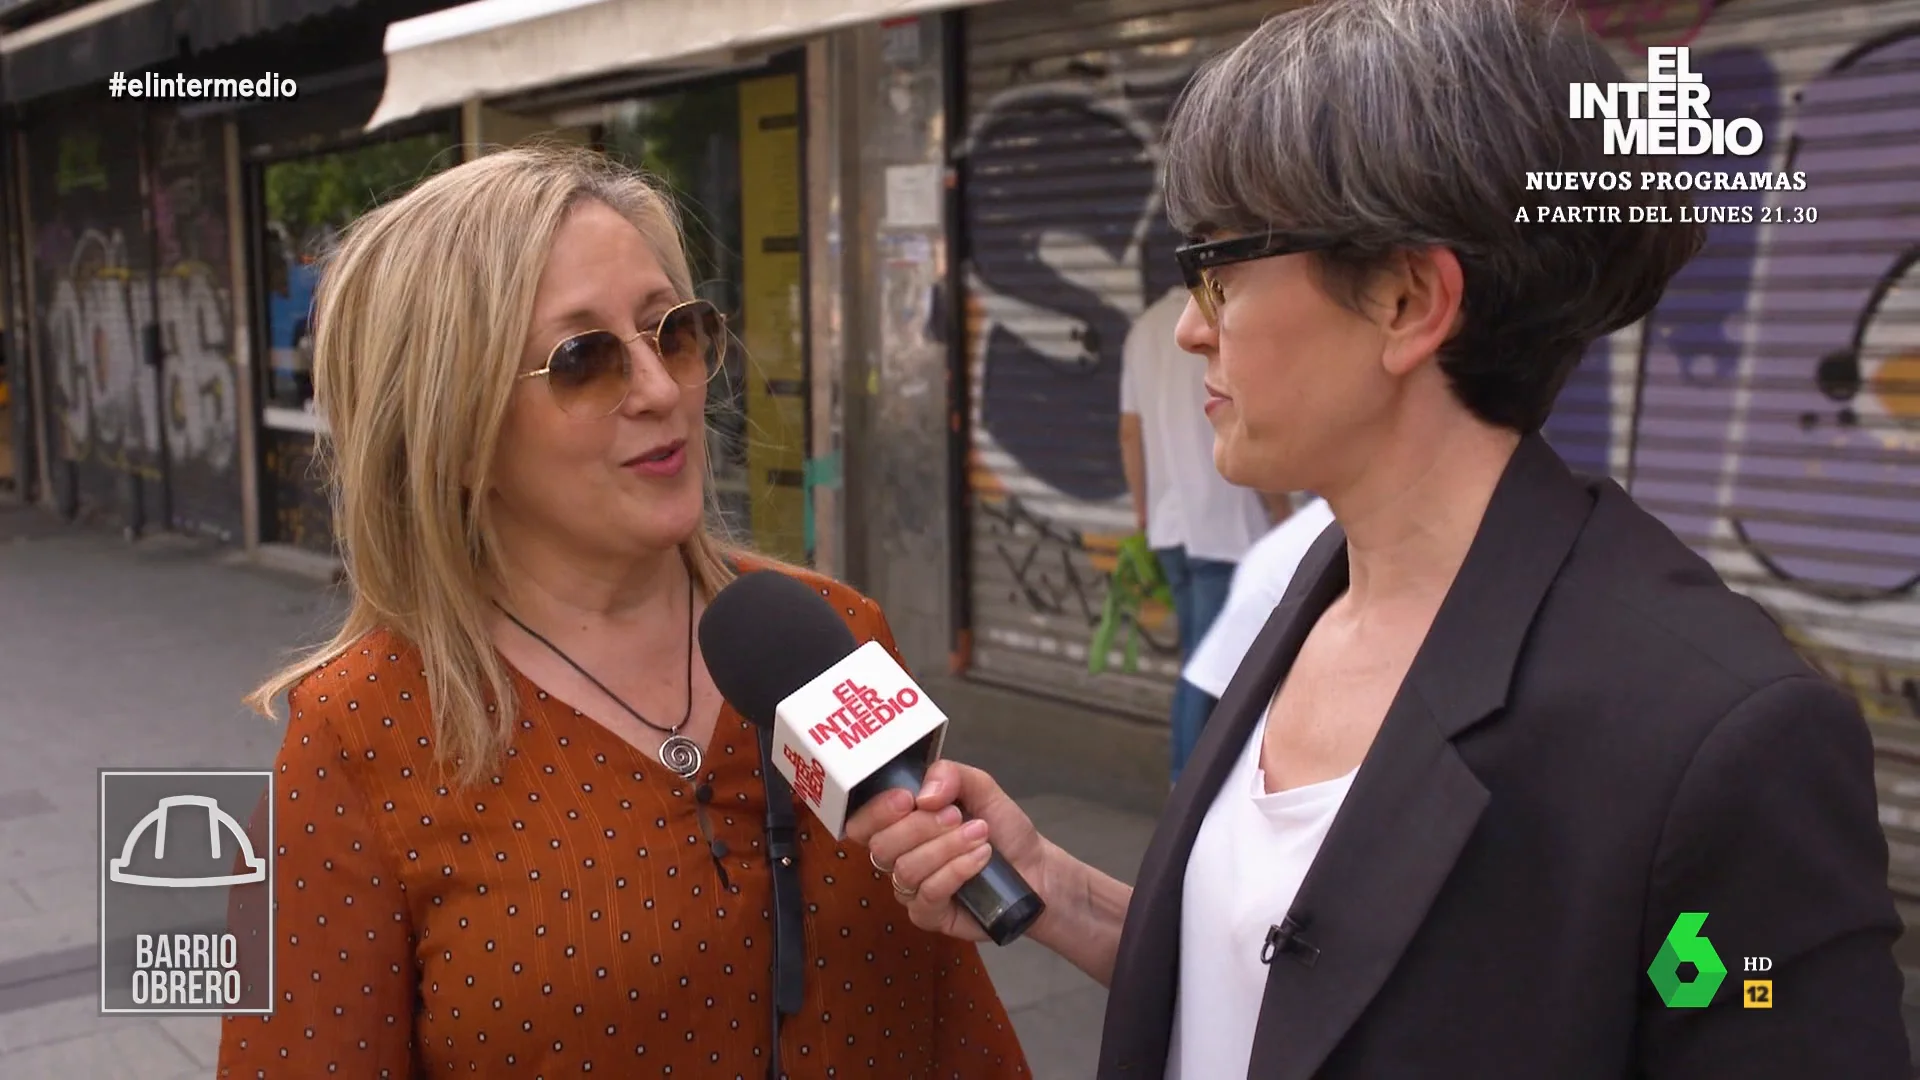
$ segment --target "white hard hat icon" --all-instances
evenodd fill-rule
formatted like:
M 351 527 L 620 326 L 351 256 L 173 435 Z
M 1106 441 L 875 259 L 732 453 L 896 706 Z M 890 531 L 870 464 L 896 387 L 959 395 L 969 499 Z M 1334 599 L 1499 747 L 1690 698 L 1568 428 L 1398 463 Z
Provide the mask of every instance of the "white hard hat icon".
M 264 861 L 253 852 L 248 838 L 235 819 L 221 809 L 214 798 L 196 795 L 178 795 L 164 798 L 129 833 L 120 856 L 109 863 L 109 879 L 119 883 L 173 888 L 210 887 L 262 881 L 265 877 Z M 164 860 L 168 810 L 185 805 L 204 807 L 208 811 L 211 854 L 214 859 L 220 858 L 220 834 L 223 827 L 233 834 L 249 869 L 247 873 L 200 877 L 165 878 L 128 873 L 125 868 L 131 863 L 135 845 L 150 826 L 155 832 L 154 855 L 155 861 Z

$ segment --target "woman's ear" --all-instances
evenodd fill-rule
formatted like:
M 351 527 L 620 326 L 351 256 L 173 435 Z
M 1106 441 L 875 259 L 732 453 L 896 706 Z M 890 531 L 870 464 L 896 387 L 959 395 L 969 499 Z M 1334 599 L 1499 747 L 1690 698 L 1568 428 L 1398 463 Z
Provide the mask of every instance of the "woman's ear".
M 1462 317 L 1464 277 L 1457 256 L 1449 249 L 1437 246 L 1406 253 L 1396 258 L 1394 268 L 1385 276 L 1389 289 L 1383 297 L 1390 311 L 1381 324 L 1386 339 L 1382 363 L 1392 375 L 1405 375 L 1438 353 L 1457 330 Z

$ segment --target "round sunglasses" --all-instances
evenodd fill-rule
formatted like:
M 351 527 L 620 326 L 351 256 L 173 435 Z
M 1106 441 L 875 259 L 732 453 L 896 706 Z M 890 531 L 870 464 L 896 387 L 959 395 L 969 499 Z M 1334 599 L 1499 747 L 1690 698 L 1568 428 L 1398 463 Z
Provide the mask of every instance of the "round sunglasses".
M 725 317 L 710 302 L 697 299 L 681 303 L 667 311 L 655 326 L 625 338 L 605 329 L 592 330 L 570 336 L 554 346 L 544 367 L 519 375 L 523 379 L 544 377 L 554 402 L 568 416 L 583 420 L 600 419 L 612 414 L 624 404 L 632 387 L 633 359 L 630 344 L 643 339 L 658 356 L 670 377 L 685 387 L 706 384 L 719 369 L 726 340 Z

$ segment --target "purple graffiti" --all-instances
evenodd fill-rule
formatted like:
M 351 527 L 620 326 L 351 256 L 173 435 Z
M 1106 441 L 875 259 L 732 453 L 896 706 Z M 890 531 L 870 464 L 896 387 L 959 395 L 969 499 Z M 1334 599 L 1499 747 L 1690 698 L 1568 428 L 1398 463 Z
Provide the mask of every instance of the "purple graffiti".
M 1612 442 L 1613 379 L 1608 340 L 1603 339 L 1590 346 L 1555 400 L 1554 409 L 1543 430 L 1544 437 L 1573 469 L 1599 476 L 1608 475 Z
M 1697 205 L 1745 207 L 1753 220 L 1710 225 L 1706 247 L 1672 281 L 1659 307 L 1644 323 L 1637 379 L 1632 390 L 1632 439 L 1627 472 L 1635 498 L 1698 549 L 1711 547 L 1734 422 L 1741 359 L 1750 338 L 1745 323 L 1760 250 L 1762 206 L 1770 196 L 1764 191 L 1695 192 Z M 1693 65 L 1712 89 L 1715 116 L 1753 118 L 1766 134 L 1766 152 L 1748 158 L 1726 155 L 1698 158 L 1687 170 L 1739 174 L 1781 169 L 1786 145 L 1782 134 L 1779 80 L 1771 61 L 1756 49 L 1736 48 L 1696 54 Z
M 1732 416 L 1727 407 L 1743 344 L 1736 321 L 1745 307 L 1759 250 L 1759 207 L 1765 192 L 1705 192 L 1695 200 L 1706 205 L 1747 207 L 1754 221 L 1712 225 L 1705 250 L 1675 277 L 1661 306 L 1646 320 L 1643 348 L 1645 378 L 1617 388 L 1607 339 L 1591 345 L 1559 397 L 1543 433 L 1573 468 L 1598 475 L 1609 474 L 1614 443 L 1613 420 L 1617 404 L 1633 399 L 1637 415 L 1634 476 L 1636 493 L 1658 502 L 1711 504 L 1720 465 L 1707 459 L 1724 453 Z M 1778 78 L 1766 55 L 1754 49 L 1733 48 L 1698 54 L 1692 64 L 1714 91 L 1714 107 L 1718 115 L 1751 117 L 1769 134 L 1779 129 Z M 1689 171 L 1746 172 L 1767 168 L 1771 162 L 1728 155 L 1698 157 Z M 1709 518 L 1675 509 L 1663 515 L 1682 534 L 1706 529 Z M 1713 446 L 1697 457 L 1676 442 L 1699 443 L 1701 431 L 1711 429 Z M 1717 399 L 1704 426 L 1688 418 L 1699 416 L 1703 397 Z
M 1018 87 L 1000 96 L 974 129 L 966 159 L 972 271 L 988 292 L 1021 304 L 1028 314 L 1009 322 L 994 321 L 986 333 L 980 379 L 981 425 L 1028 473 L 1074 499 L 1098 503 L 1127 490 L 1114 442 L 1118 420 L 1120 352 L 1136 311 L 1117 305 L 1096 266 L 1110 267 L 1112 279 L 1132 277 L 1143 303 L 1157 298 L 1179 280 L 1171 252 L 1179 241 L 1166 222 L 1158 196 L 1153 146 L 1179 80 L 1162 78 L 1118 96 L 1111 85 L 1092 79 Z
M 1920 214 L 1912 198 L 1920 166 L 1920 25 L 1862 45 L 1809 84 L 1800 96 L 1790 168 L 1808 173 L 1805 192 L 1775 194 L 1766 276 L 1761 284 L 1750 392 L 1729 512 L 1740 541 L 1776 575 L 1809 591 L 1846 600 L 1904 593 L 1920 581 L 1920 382 L 1920 336 L 1912 325 L 1920 243 Z M 1818 211 L 1818 221 L 1796 221 L 1809 207 Z

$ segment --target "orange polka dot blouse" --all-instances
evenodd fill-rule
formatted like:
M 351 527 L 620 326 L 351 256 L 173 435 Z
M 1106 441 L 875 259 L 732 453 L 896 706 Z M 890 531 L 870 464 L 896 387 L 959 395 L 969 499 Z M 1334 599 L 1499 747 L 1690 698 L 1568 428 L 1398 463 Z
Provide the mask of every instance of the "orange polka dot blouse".
M 514 675 L 524 706 L 499 775 L 463 790 L 437 779 L 420 657 L 397 637 L 376 632 L 306 679 L 290 695 L 290 723 L 274 768 L 277 917 L 273 1015 L 226 1017 L 219 1057 L 220 1077 L 652 1077 L 765 1079 L 768 1069 L 772 947 L 771 881 L 764 853 L 764 797 L 755 731 L 731 707 L 723 708 L 699 778 L 711 788 L 709 824 L 727 847 L 725 885 L 697 821 L 693 788 L 620 738 Z M 779 1057 L 789 1078 L 963 1079 L 1029 1076 L 1014 1031 L 973 946 L 915 929 L 862 849 L 836 843 L 800 810 L 800 873 L 805 902 L 806 1006 L 783 1022 Z M 848 588 L 808 576 L 846 616 L 857 638 L 895 646 L 878 606 Z

